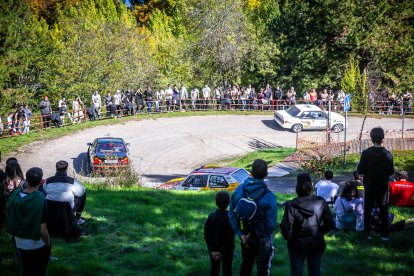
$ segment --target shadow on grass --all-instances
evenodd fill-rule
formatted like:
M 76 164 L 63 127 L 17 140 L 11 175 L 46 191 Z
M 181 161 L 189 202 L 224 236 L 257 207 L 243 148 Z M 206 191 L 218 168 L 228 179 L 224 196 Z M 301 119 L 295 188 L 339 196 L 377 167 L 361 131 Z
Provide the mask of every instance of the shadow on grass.
M 69 242 L 52 238 L 53 249 L 51 254 L 59 259 L 49 264 L 48 271 L 49 275 L 97 275 L 104 274 L 128 275 L 132 274 L 149 275 L 207 275 L 209 270 L 209 259 L 203 236 L 203 227 L 208 214 L 215 211 L 214 198 L 216 192 L 198 192 L 162 191 L 138 188 L 122 189 L 109 189 L 98 186 L 88 185 L 88 195 L 84 217 L 89 220 L 82 226 L 88 234 L 80 237 L 77 241 Z M 347 234 L 338 232 L 333 236 L 327 238 L 328 249 L 322 265 L 323 273 L 329 275 L 334 271 L 338 275 L 374 274 L 401 275 L 408 274 L 412 260 L 414 227 L 411 222 L 405 230 L 391 235 L 391 241 L 386 245 L 377 240 L 369 241 L 364 240 L 356 233 Z M 0 250 L 2 275 L 19 275 L 19 265 L 14 259 L 13 248 L 9 236 L 2 232 L 0 238 L 1 245 Z M 278 232 L 275 241 L 275 255 L 271 275 L 289 275 L 289 261 L 285 242 Z M 241 259 L 239 243 L 237 241 L 233 266 L 233 272 L 238 275 Z M 398 218 L 414 216 L 413 210 L 406 208 L 398 208 Z M 292 195 L 278 195 L 278 200 L 282 202 L 292 198 Z M 282 216 L 283 209 L 279 208 L 279 221 Z

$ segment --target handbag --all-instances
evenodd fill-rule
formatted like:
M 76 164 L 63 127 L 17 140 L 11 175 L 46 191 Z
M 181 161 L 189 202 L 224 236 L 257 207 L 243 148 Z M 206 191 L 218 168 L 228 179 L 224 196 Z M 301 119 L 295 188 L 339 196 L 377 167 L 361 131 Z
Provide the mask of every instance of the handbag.
M 352 230 L 350 231 L 355 231 L 356 229 L 356 215 L 352 209 L 350 210 L 346 210 L 342 200 L 342 197 L 340 201 L 345 212 L 345 213 L 342 217 L 338 217 L 341 224 L 343 230 L 347 231 Z

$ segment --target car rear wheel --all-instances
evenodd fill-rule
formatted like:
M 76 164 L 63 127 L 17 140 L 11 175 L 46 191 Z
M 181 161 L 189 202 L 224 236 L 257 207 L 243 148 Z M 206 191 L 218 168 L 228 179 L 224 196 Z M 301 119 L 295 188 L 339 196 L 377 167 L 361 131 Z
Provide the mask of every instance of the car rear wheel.
M 298 133 L 298 132 L 302 131 L 302 125 L 300 124 L 294 124 L 291 128 L 291 129 L 294 133 Z
M 337 132 L 339 132 L 343 130 L 343 125 L 341 124 L 336 124 L 332 127 L 332 131 Z

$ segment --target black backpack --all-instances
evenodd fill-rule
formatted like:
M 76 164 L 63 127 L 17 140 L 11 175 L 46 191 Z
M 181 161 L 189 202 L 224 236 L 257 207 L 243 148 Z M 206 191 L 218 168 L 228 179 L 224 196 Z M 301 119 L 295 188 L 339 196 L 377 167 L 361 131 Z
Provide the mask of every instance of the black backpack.
M 243 186 L 243 193 L 242 198 L 238 201 L 234 210 L 239 223 L 240 228 L 245 234 L 249 233 L 253 230 L 257 220 L 258 203 L 262 197 L 266 195 L 270 191 L 268 188 L 264 188 L 259 192 L 255 198 L 252 198 L 246 189 Z M 255 192 L 256 190 L 252 191 Z

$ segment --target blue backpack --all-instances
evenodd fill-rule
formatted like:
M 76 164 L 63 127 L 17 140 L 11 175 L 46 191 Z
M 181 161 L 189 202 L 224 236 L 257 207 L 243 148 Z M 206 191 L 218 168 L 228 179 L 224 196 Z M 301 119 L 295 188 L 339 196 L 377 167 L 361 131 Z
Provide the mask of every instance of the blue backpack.
M 260 199 L 270 191 L 268 188 L 263 188 L 263 190 L 257 194 L 256 198 L 252 198 L 245 188 L 243 186 L 243 194 L 241 199 L 237 203 L 234 211 L 239 222 L 240 228 L 246 234 L 252 231 L 256 222 L 257 218 L 258 206 L 257 206 Z

